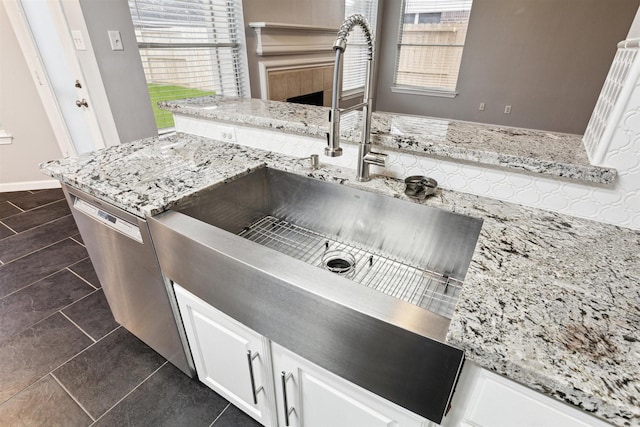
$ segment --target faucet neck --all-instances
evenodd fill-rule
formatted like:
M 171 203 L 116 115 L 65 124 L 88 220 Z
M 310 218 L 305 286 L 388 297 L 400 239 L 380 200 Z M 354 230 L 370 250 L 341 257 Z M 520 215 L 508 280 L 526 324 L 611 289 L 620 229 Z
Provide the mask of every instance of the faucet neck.
M 349 16 L 340 27 L 333 49 L 336 53 L 332 93 L 332 105 L 329 115 L 330 128 L 327 137 L 327 146 L 324 151 L 326 155 L 334 157 L 343 154 L 340 145 L 340 116 L 342 112 L 348 111 L 358 108 L 362 108 L 362 123 L 361 140 L 357 170 L 357 180 L 364 181 L 369 181 L 369 164 L 384 166 L 384 159 L 383 155 L 371 152 L 370 136 L 373 95 L 372 77 L 373 73 L 373 40 L 370 28 L 365 17 L 359 14 Z M 366 38 L 368 47 L 363 102 L 359 104 L 343 110 L 339 108 L 339 102 L 341 95 L 341 87 L 340 70 L 342 53 L 346 50 L 348 35 L 356 25 L 361 27 Z
M 334 50 L 340 50 L 344 51 L 346 48 L 348 35 L 356 25 L 360 26 L 365 36 L 368 47 L 368 60 L 373 61 L 373 39 L 371 30 L 368 22 L 364 16 L 360 14 L 353 14 L 345 19 L 338 32 L 337 38 L 333 46 Z

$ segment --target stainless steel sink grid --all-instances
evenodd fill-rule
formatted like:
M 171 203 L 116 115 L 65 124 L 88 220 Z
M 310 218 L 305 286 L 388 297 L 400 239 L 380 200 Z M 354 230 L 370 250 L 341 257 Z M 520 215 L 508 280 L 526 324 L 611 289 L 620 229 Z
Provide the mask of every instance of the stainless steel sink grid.
M 363 285 L 446 317 L 451 318 L 462 284 L 459 280 L 403 263 L 379 252 L 372 252 L 356 246 L 347 244 L 280 219 L 268 215 L 242 231 L 237 235 L 318 267 L 327 269 L 325 265 L 325 253 L 336 251 L 345 252 L 355 257 L 355 267 L 345 272 L 344 276 Z

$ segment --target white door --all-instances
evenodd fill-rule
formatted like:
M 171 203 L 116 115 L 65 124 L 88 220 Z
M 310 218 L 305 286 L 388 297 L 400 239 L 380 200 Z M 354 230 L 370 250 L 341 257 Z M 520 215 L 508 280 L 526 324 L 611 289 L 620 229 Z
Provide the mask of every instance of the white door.
M 310 427 L 422 427 L 431 425 L 427 420 L 323 369 L 275 343 L 271 343 L 274 374 L 279 379 L 275 382 L 278 405 L 278 416 L 281 426 Z
M 265 338 L 216 309 L 178 285 L 173 284 L 181 315 L 199 379 L 239 408 L 265 426 L 274 425 L 272 381 L 268 342 Z
M 56 1 L 28 0 L 10 0 L 5 3 L 13 25 L 28 63 L 34 72 L 34 77 L 49 116 L 61 149 L 64 155 L 72 155 L 92 151 L 105 146 L 98 122 L 93 110 L 82 72 L 73 51 L 73 44 L 60 3 Z M 42 73 L 36 70 L 41 67 Z

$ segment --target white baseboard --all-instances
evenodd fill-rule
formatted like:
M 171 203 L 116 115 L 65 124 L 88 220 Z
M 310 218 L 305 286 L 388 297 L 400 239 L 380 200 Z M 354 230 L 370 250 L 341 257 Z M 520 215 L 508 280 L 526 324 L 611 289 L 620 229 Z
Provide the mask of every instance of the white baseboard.
M 32 181 L 21 182 L 7 183 L 0 183 L 0 192 L 22 191 L 31 190 L 49 189 L 61 187 L 60 182 L 54 179 L 48 179 L 50 180 Z

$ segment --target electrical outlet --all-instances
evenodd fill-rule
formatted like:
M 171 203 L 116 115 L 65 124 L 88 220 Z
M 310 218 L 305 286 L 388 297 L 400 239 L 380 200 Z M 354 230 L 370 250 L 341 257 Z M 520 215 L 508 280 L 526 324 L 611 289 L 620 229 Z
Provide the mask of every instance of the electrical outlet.
M 479 104 L 479 111 L 485 111 L 485 103 L 483 102 Z
M 510 105 L 506 105 L 508 106 L 505 106 L 504 113 L 506 114 L 510 114 L 511 112 L 512 107 Z
M 220 139 L 227 142 L 236 142 L 236 137 L 235 128 L 231 127 L 220 126 L 219 131 Z
M 121 35 L 119 31 L 108 31 L 108 35 L 111 47 L 113 51 L 122 50 L 124 50 Z

